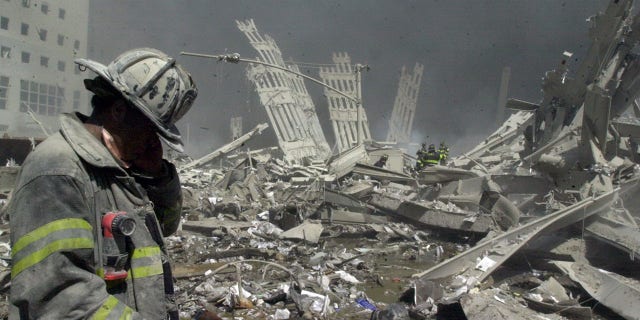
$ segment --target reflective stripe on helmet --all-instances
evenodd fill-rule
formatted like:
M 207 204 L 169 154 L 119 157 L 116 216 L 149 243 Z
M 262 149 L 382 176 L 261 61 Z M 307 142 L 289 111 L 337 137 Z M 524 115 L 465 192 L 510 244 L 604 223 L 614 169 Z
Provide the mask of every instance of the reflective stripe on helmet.
M 171 58 L 169 58 L 165 65 L 154 74 L 147 82 L 144 86 L 138 89 L 135 93 L 138 97 L 141 97 L 148 92 L 151 88 L 158 80 L 162 75 L 175 65 L 175 59 Z

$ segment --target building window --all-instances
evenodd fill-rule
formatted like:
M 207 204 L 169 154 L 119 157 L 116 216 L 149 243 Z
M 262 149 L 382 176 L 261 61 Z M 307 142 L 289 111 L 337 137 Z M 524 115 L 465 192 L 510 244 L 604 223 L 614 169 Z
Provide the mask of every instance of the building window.
M 0 46 L 0 56 L 1 58 L 5 58 L 7 59 L 11 58 L 11 48 L 9 47 L 4 46 Z
M 75 90 L 73 94 L 73 110 L 78 110 L 80 106 L 80 92 L 81 91 Z
M 40 63 L 40 65 L 46 68 L 47 67 L 48 67 L 49 62 L 49 58 L 44 56 L 41 56 Z
M 75 40 L 74 43 L 74 49 L 79 50 L 80 48 L 80 42 L 79 40 Z
M 28 35 L 29 27 L 29 25 L 25 23 L 22 23 L 21 26 L 21 34 L 24 35 Z
M 3 16 L 1 17 L 0 18 L 0 28 L 6 30 L 8 30 L 9 18 Z
M 66 65 L 64 61 L 58 61 L 58 70 L 62 72 L 66 71 L 65 70 Z
M 49 115 L 53 115 L 54 106 L 49 107 L 48 103 L 47 105 L 48 99 L 48 87 L 45 83 L 40 83 L 39 86 L 39 95 L 38 93 L 39 100 L 38 107 L 39 105 L 38 112 L 39 113 Z
M 49 10 L 49 8 L 48 4 L 44 3 L 42 3 L 41 6 L 41 12 L 45 14 L 48 14 Z
M 0 76 L 0 109 L 6 109 L 7 99 L 7 94 L 9 86 L 9 78 L 5 76 Z
M 60 34 L 58 34 L 57 40 L 57 44 L 61 46 L 63 46 L 64 42 L 64 36 Z
M 63 20 L 65 19 L 65 17 L 66 11 L 64 9 L 60 8 L 59 11 L 58 17 Z
M 25 80 L 21 80 L 20 83 L 21 87 L 19 88 L 21 89 L 20 94 L 20 105 L 19 110 L 26 113 L 29 109 L 30 108 L 29 101 L 29 82 Z
M 46 41 L 47 34 L 47 30 L 45 29 L 38 29 L 38 33 L 40 38 L 41 39 L 39 40 Z
M 56 101 L 56 113 L 59 114 L 62 110 L 62 108 L 65 102 L 66 102 L 64 88 L 58 87 L 57 88 L 57 93 L 55 101 Z
M 48 85 L 44 83 L 38 83 L 33 81 L 21 80 L 20 83 L 20 112 L 28 112 L 28 109 L 43 115 L 53 116 L 59 114 L 61 111 L 64 100 L 64 89 L 53 85 Z
M 21 59 L 22 63 L 29 63 L 30 61 L 30 53 L 28 52 L 23 51 L 21 55 Z

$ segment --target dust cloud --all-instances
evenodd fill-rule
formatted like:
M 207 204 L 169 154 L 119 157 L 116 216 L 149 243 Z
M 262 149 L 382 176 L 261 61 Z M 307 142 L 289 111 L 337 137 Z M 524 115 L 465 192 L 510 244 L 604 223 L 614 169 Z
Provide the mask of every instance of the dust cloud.
M 414 125 L 414 142 L 438 143 L 443 140 L 450 144 L 454 155 L 466 151 L 497 128 L 494 122 L 502 67 L 511 66 L 510 97 L 537 102 L 541 100 L 540 85 L 543 74 L 557 65 L 564 50 L 570 51 L 578 61 L 589 42 L 587 18 L 606 7 L 607 1 L 586 0 L 562 1 L 491 0 L 473 1 L 383 1 L 295 1 L 217 1 L 199 0 L 185 1 L 159 0 L 127 1 L 102 0 L 90 2 L 89 57 L 106 63 L 122 52 L 133 47 L 156 47 L 176 57 L 193 74 L 201 92 L 192 110 L 178 125 L 185 137 L 188 130 L 187 153 L 193 156 L 202 155 L 230 141 L 229 119 L 234 116 L 243 116 L 245 132 L 268 119 L 253 87 L 245 78 L 245 65 L 225 64 L 212 60 L 178 55 L 182 51 L 215 54 L 238 52 L 244 59 L 258 56 L 242 32 L 237 29 L 235 21 L 253 18 L 260 32 L 274 37 L 286 60 L 301 63 L 301 71 L 318 79 L 318 68 L 308 64 L 331 63 L 331 52 L 348 52 L 354 63 L 368 64 L 372 69 L 363 75 L 363 100 L 374 139 L 384 140 L 402 66 L 412 69 L 416 61 L 425 65 Z M 334 140 L 329 120 L 326 101 L 318 85 L 307 83 L 327 138 L 331 144 Z M 276 139 L 272 130 L 267 130 L 262 137 L 250 142 L 252 148 L 276 145 Z M 569 66 L 578 66 L 574 60 Z

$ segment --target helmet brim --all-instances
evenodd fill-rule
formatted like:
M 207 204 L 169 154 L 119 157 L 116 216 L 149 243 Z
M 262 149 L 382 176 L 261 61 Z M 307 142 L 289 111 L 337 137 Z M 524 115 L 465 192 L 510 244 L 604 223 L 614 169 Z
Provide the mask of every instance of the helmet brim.
M 146 106 L 144 102 L 137 96 L 126 93 L 122 95 L 133 105 L 140 111 L 155 125 L 157 133 L 162 140 L 166 142 L 167 145 L 176 151 L 180 152 L 180 153 L 184 152 L 183 144 L 180 133 L 178 129 L 175 124 L 168 126 L 157 119 Z
M 119 84 L 115 82 L 109 73 L 108 67 L 98 62 L 92 60 L 79 58 L 74 60 L 75 63 L 92 71 L 101 77 L 108 81 L 108 83 L 121 92 L 123 97 L 126 99 L 146 116 L 155 125 L 157 134 L 166 144 L 168 146 L 178 152 L 183 153 L 184 149 L 180 133 L 175 124 L 167 127 L 159 121 L 154 116 L 142 102 L 134 95 L 127 94 L 127 92 L 121 88 Z
M 175 125 L 172 126 L 172 128 L 168 128 L 173 132 L 174 139 L 166 136 L 162 134 L 163 130 L 156 125 L 158 129 L 157 131 L 158 135 L 166 144 L 168 146 L 172 149 L 181 153 L 184 153 L 184 148 L 182 140 L 181 140 L 179 131 Z M 174 137 L 177 135 L 177 138 Z
M 113 81 L 112 77 L 109 74 L 107 66 L 95 61 L 87 59 L 79 58 L 74 60 L 74 61 L 79 67 L 83 67 L 89 69 L 103 78 L 107 80 L 115 87 L 117 85 Z

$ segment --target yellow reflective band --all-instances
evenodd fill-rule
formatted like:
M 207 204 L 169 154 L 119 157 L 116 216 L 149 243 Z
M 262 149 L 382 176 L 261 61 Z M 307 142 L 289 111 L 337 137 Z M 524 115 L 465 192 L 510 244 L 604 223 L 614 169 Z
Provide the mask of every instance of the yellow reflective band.
M 83 229 L 92 230 L 91 225 L 86 221 L 82 219 L 72 218 L 67 218 L 54 221 L 44 225 L 26 234 L 19 239 L 15 244 L 12 249 L 12 254 L 15 254 L 25 247 L 31 243 L 40 239 L 48 235 L 53 232 L 68 229 Z
M 130 274 L 131 278 L 137 279 L 151 276 L 163 274 L 163 268 L 161 264 L 155 264 L 155 265 L 140 267 L 132 268 Z
M 109 296 L 103 304 L 94 314 L 91 319 L 102 320 L 107 318 L 120 302 L 119 300 L 112 296 Z M 124 304 L 124 309 L 118 319 L 124 320 L 128 320 L 132 319 L 133 311 L 134 310 Z
M 160 255 L 161 252 L 159 247 L 157 246 L 149 246 L 151 247 L 147 247 L 135 248 L 132 255 L 132 259 L 135 259 L 149 257 L 157 255 Z
M 92 249 L 94 245 L 93 239 L 81 238 L 70 238 L 68 239 L 63 239 L 52 242 L 46 246 L 16 262 L 12 268 L 12 278 L 14 278 L 25 269 L 39 263 L 51 254 L 57 251 L 76 249 Z
M 97 274 L 100 278 L 104 278 L 105 271 L 104 268 L 101 267 L 96 270 L 96 276 Z
M 115 297 L 111 296 L 109 296 L 105 302 L 102 305 L 94 314 L 91 319 L 101 320 L 106 319 L 115 307 L 119 302 Z
M 120 320 L 128 320 L 132 319 L 132 315 L 133 311 L 131 308 L 127 307 L 125 307 L 125 309 L 119 319 Z

